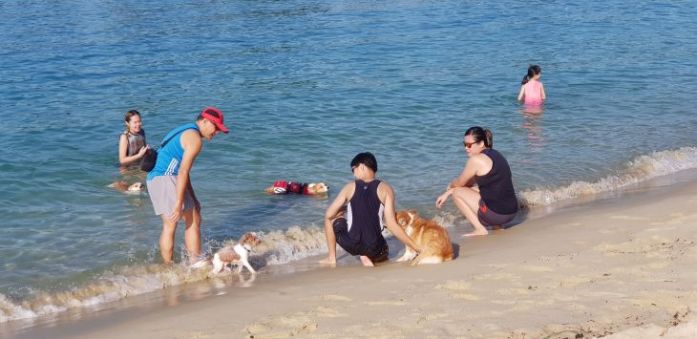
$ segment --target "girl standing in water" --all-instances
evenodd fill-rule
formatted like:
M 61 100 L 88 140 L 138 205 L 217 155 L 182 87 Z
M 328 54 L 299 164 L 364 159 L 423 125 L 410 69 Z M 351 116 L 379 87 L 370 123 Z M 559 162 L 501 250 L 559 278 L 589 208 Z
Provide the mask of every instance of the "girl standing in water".
M 523 101 L 526 106 L 541 106 L 545 100 L 546 97 L 543 85 L 539 80 L 541 76 L 541 67 L 537 65 L 532 65 L 528 68 L 527 75 L 523 79 L 521 83 L 521 88 L 518 97 L 518 101 Z

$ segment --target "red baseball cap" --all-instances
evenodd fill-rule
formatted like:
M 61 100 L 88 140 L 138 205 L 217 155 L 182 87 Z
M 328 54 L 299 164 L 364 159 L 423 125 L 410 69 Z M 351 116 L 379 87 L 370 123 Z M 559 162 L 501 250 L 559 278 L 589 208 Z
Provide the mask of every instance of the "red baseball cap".
M 215 125 L 217 129 L 225 133 L 229 133 L 229 129 L 224 125 L 224 117 L 222 111 L 217 108 L 211 106 L 207 106 L 202 110 L 200 115 L 205 119 L 211 121 Z

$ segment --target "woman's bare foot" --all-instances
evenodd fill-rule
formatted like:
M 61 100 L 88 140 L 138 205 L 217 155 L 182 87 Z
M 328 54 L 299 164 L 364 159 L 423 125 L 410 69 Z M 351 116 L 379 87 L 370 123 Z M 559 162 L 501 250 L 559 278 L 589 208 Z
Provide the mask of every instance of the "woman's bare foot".
M 360 256 L 360 259 L 364 267 L 374 267 L 374 265 L 372 261 L 366 256 Z
M 464 237 L 468 237 L 483 236 L 488 235 L 488 231 L 472 231 L 474 232 L 467 233 L 461 236 Z
M 328 257 L 324 259 L 319 261 L 319 264 L 324 265 L 331 266 L 335 266 L 336 264 L 336 258 L 332 258 Z

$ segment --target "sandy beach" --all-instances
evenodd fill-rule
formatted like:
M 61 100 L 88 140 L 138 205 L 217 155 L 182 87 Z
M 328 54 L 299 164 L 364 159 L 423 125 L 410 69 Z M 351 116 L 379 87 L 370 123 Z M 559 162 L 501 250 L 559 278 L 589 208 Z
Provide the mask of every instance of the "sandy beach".
M 697 217 L 697 66 L 697 5 L 684 1 L 639 2 L 628 11 L 626 1 L 581 2 L 459 1 L 98 1 L 0 1 L 0 51 L 4 67 L 0 67 L 0 145 L 5 152 L 0 163 L 0 215 L 4 216 L 0 244 L 0 338 L 591 338 L 697 338 L 695 252 Z M 455 261 L 418 268 L 395 262 L 405 248 L 396 238 L 388 238 L 391 261 L 369 269 L 340 251 L 338 267 L 323 267 L 317 262 L 327 254 L 323 217 L 346 184 L 366 172 L 352 165 L 352 158 L 363 151 L 375 154 L 377 175 L 394 189 L 397 209 L 413 209 L 447 227 L 456 253 Z M 510 169 L 515 196 L 524 208 L 513 227 L 478 238 L 461 238 L 472 229 L 450 199 L 441 209 L 434 203 L 449 182 L 461 174 L 477 148 L 465 131 L 477 126 L 492 132 L 481 145 L 499 151 Z M 169 265 L 162 216 L 156 214 L 159 190 L 147 188 L 147 177 L 177 175 L 186 173 L 202 214 L 200 232 L 181 221 L 174 234 L 173 265 Z M 205 139 L 192 168 L 174 141 L 153 173 L 140 170 L 142 145 L 161 150 L 163 139 L 178 126 L 195 123 L 206 106 L 218 107 L 220 121 L 230 133 L 198 133 Z M 256 232 L 263 240 L 249 255 L 257 274 L 211 274 L 208 267 L 191 266 L 242 238 L 246 232 Z M 278 181 L 327 184 L 327 194 L 269 194 L 264 190 Z M 505 199 L 485 199 L 492 211 L 513 212 L 513 195 Z M 139 111 L 140 127 L 126 115 L 132 110 Z M 140 182 L 146 190 L 120 191 Z M 523 85 L 530 69 L 537 82 Z M 508 181 L 495 194 L 512 191 Z
M 598 200 L 527 221 L 518 226 L 477 239 L 453 239 L 459 246 L 459 255 L 454 261 L 438 265 L 415 267 L 392 263 L 371 269 L 359 267 L 358 263 L 285 276 L 277 281 L 263 281 L 249 288 L 231 288 L 221 295 L 175 306 L 95 318 L 49 328 L 37 328 L 21 336 L 40 336 L 92 338 L 283 338 L 287 337 L 336 338 L 360 337 L 383 338 L 405 337 L 410 338 L 581 338 L 598 337 L 621 338 L 697 338 L 697 319 L 692 311 L 697 305 L 697 232 L 697 182 L 693 181 L 613 198 Z

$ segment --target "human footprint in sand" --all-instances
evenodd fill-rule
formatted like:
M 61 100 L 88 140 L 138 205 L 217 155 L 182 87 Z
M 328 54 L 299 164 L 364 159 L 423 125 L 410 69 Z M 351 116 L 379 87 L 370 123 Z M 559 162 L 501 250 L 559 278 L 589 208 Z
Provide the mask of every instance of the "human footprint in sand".
M 336 265 L 336 246 L 337 242 L 349 254 L 359 256 L 363 265 L 370 267 L 375 263 L 388 260 L 388 246 L 382 234 L 383 217 L 388 229 L 402 242 L 418 254 L 421 250 L 396 222 L 395 215 L 395 199 L 393 190 L 387 182 L 378 180 L 374 177 L 378 168 L 376 159 L 373 154 L 367 152 L 356 155 L 351 162 L 351 169 L 356 180 L 346 184 L 332 203 L 328 208 L 325 215 L 325 232 L 328 250 L 328 257 L 320 262 L 321 264 Z
M 463 144 L 469 158 L 461 174 L 450 182 L 445 192 L 436 199 L 436 207 L 440 209 L 452 194 L 454 203 L 467 219 L 474 226 L 474 231 L 463 236 L 476 236 L 489 234 L 486 227 L 499 227 L 513 220 L 519 208 L 512 181 L 511 171 L 507 161 L 499 152 L 493 149 L 493 133 L 489 130 L 477 126 L 469 128 L 465 133 Z

